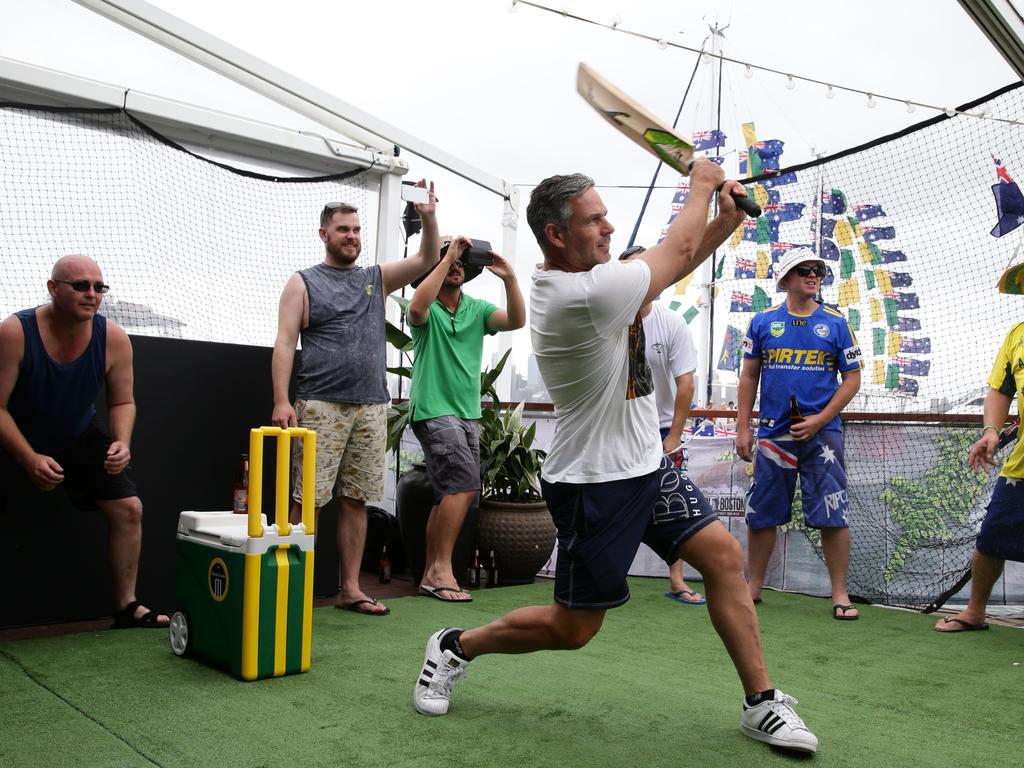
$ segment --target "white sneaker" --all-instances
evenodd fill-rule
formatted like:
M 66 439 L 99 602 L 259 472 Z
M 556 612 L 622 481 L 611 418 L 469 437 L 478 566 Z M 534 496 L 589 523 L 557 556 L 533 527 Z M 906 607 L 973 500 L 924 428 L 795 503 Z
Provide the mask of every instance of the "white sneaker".
M 744 701 L 744 710 L 741 722 L 741 731 L 751 738 L 779 747 L 808 752 L 816 752 L 818 745 L 817 737 L 810 731 L 792 707 L 798 700 L 776 689 L 774 699 L 749 707 Z
M 415 709 L 421 714 L 435 716 L 447 714 L 450 706 L 451 688 L 456 681 L 468 674 L 466 667 L 470 663 L 447 650 L 442 651 L 440 647 L 440 638 L 454 628 L 446 628 L 435 633 L 428 639 L 423 666 L 417 682 L 414 688 L 413 701 Z

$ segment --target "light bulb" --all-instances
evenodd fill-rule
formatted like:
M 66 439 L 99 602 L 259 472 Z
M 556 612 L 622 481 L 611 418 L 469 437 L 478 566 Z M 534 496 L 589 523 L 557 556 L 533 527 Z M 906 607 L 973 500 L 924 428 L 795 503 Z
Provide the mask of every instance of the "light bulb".
M 745 78 L 749 79 L 753 77 L 753 71 L 751 66 L 748 63 L 745 67 L 744 76 Z
M 789 90 L 794 90 L 795 86 L 795 81 L 792 75 L 787 76 L 786 88 Z
M 621 15 L 617 15 L 612 19 L 611 29 L 616 30 L 622 22 L 622 18 Z
M 508 13 L 512 14 L 516 12 L 518 0 L 512 0 L 511 4 L 507 8 Z
M 665 50 L 667 47 L 667 41 L 663 39 L 658 39 L 656 45 L 657 43 L 657 47 L 661 50 Z
M 874 109 L 876 106 L 876 102 L 872 93 L 867 93 L 867 99 L 866 106 L 870 109 Z
M 957 114 L 955 109 L 951 107 L 947 107 L 944 109 L 944 113 L 949 117 L 953 117 Z
M 905 107 L 908 114 L 914 113 L 916 108 L 914 104 L 909 100 L 905 100 Z
M 835 93 L 832 85 L 828 85 L 826 93 L 826 99 L 834 99 Z

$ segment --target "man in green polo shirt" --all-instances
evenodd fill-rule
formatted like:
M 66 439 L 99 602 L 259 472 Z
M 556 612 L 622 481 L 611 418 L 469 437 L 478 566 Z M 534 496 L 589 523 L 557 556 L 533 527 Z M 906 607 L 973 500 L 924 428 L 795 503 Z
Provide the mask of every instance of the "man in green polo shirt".
M 460 257 L 471 245 L 466 237 L 442 238 L 441 261 L 418 285 L 406 313 L 415 349 L 408 419 L 422 447 L 435 499 L 426 528 L 426 562 L 419 592 L 446 602 L 469 602 L 473 598 L 459 587 L 451 562 L 454 544 L 469 508 L 476 500 L 481 487 L 479 462 L 480 376 L 484 335 L 523 328 L 526 316 L 525 304 L 512 265 L 492 251 L 493 264 L 486 268 L 504 282 L 507 308 L 503 310 L 488 302 L 463 294 L 462 285 L 480 273 L 480 267 L 463 266 Z

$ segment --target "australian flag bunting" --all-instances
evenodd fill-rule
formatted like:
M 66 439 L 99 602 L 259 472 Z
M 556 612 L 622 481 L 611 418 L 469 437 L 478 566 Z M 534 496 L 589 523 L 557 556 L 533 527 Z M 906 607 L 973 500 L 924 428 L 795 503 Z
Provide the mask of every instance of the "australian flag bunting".
M 756 260 L 745 258 L 737 258 L 735 264 L 735 270 L 734 277 L 737 279 L 750 279 L 756 277 Z
M 731 312 L 753 312 L 753 295 L 744 293 L 737 291 L 733 291 L 731 297 Z
M 912 396 L 917 396 L 919 389 L 919 384 L 915 379 L 904 376 L 898 376 L 898 387 L 899 391 Z
M 833 189 L 827 192 L 823 191 L 821 195 L 821 210 L 823 214 L 840 215 L 846 212 L 847 208 L 847 203 L 845 195 L 841 190 Z
M 907 255 L 902 251 L 898 251 L 880 250 L 880 261 L 884 264 L 898 262 L 903 262 L 907 261 Z
M 840 250 L 835 241 L 824 236 L 821 240 L 821 246 L 818 252 L 822 259 L 833 261 L 839 261 L 841 257 Z
M 902 353 L 916 353 L 927 354 L 931 353 L 931 342 L 929 337 L 915 338 L 901 337 L 899 346 Z
M 913 277 L 909 273 L 895 272 L 889 272 L 890 283 L 892 287 L 910 287 L 913 283 Z
M 760 182 L 762 186 L 769 190 L 777 187 L 795 183 L 797 182 L 797 177 L 795 171 L 768 177 Z
M 853 205 L 852 208 L 855 218 L 860 222 L 866 221 L 874 218 L 886 216 L 885 212 L 880 205 Z
M 993 237 L 1001 237 L 1013 231 L 1024 223 L 1024 195 L 1003 166 L 1001 161 L 993 156 L 996 167 L 998 182 L 991 187 L 995 200 L 997 211 L 997 223 L 990 233 Z
M 743 332 L 735 327 L 728 325 L 726 331 L 722 348 L 717 365 L 717 369 L 728 371 L 739 372 L 741 364 L 743 347 Z
M 865 242 L 874 242 L 880 240 L 887 240 L 895 238 L 895 227 L 865 227 L 863 230 L 863 238 Z
M 920 308 L 918 296 L 914 293 L 892 292 L 883 295 L 887 298 L 895 300 L 897 309 L 902 310 Z
M 727 137 L 721 130 L 707 130 L 694 133 L 691 138 L 694 144 L 694 151 L 703 151 L 725 146 Z

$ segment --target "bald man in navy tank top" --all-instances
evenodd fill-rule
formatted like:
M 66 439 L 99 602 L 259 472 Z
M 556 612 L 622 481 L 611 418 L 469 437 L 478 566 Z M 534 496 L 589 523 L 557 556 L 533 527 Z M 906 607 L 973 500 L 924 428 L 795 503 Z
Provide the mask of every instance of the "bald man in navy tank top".
M 47 284 L 50 303 L 17 312 L 0 323 L 0 449 L 0 474 L 5 475 L 4 487 L 19 473 L 44 492 L 64 487 L 76 508 L 102 511 L 108 522 L 108 553 L 114 590 L 114 627 L 162 628 L 170 624 L 167 616 L 148 609 L 138 601 L 135 592 L 141 537 L 142 505 L 130 472 L 130 444 L 135 418 L 132 348 L 127 334 L 113 322 L 98 314 L 103 295 L 107 290 L 99 264 L 84 255 L 69 255 L 57 260 Z M 93 423 L 96 397 L 105 384 L 108 412 L 107 431 Z

